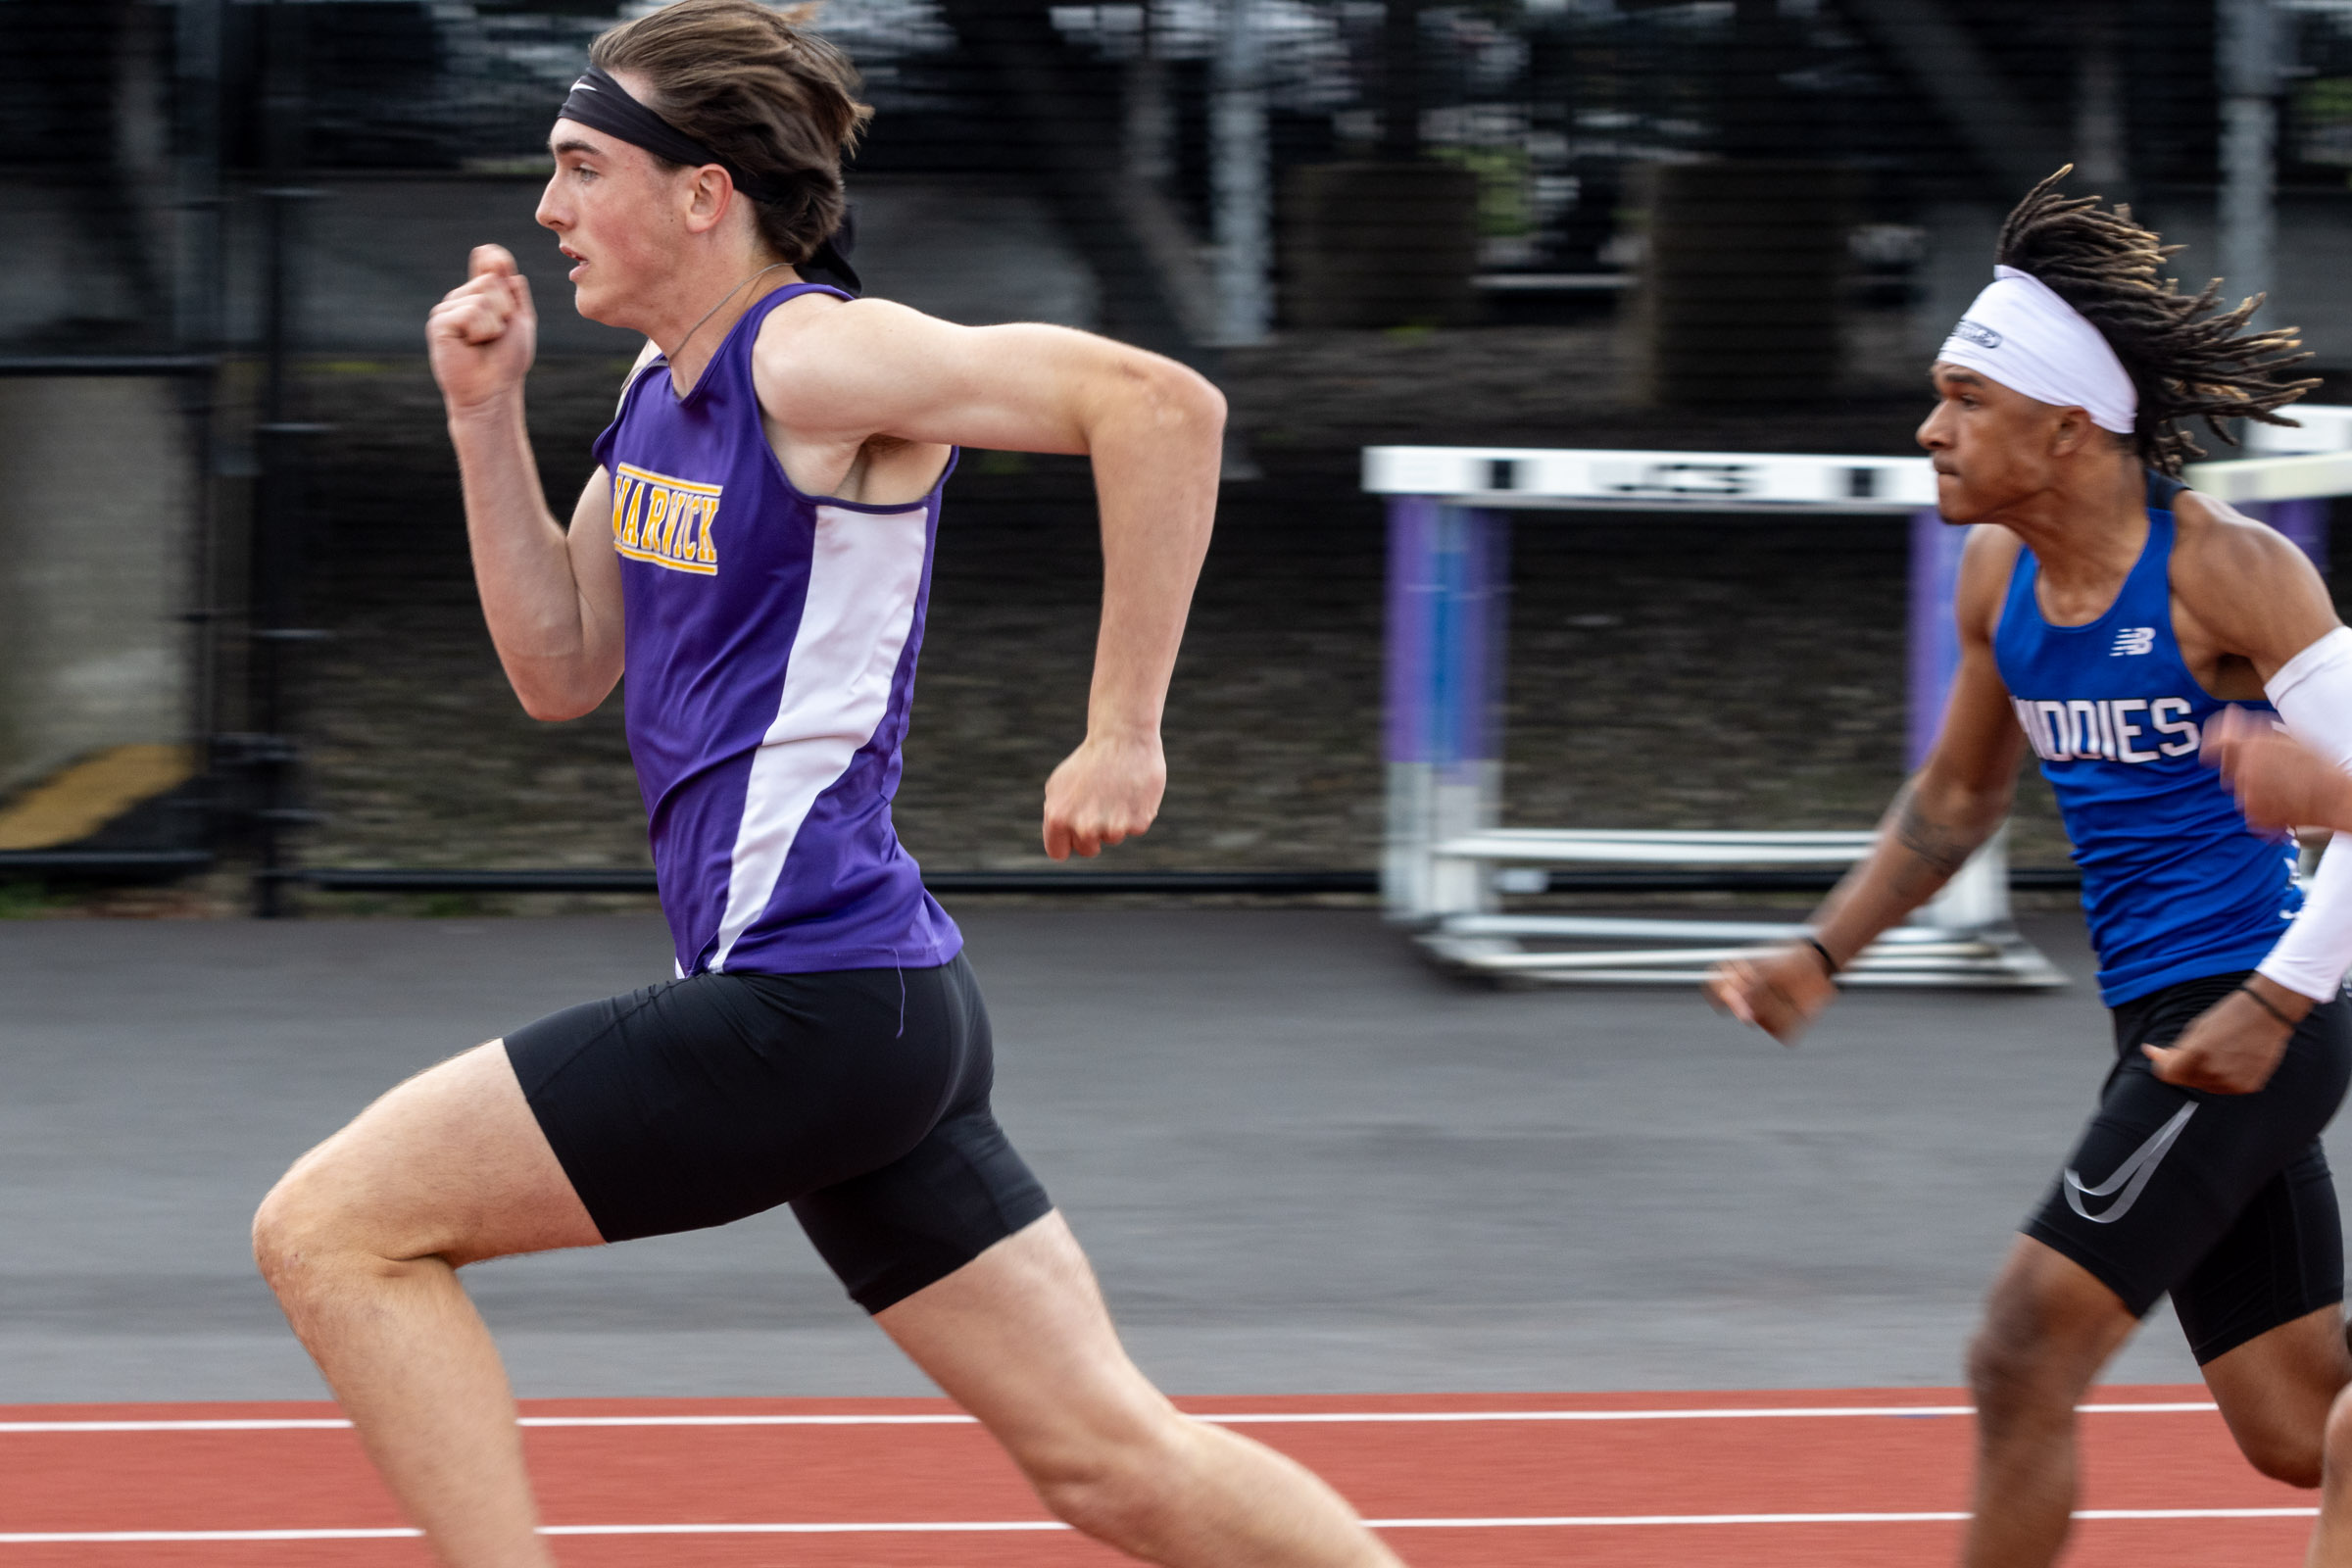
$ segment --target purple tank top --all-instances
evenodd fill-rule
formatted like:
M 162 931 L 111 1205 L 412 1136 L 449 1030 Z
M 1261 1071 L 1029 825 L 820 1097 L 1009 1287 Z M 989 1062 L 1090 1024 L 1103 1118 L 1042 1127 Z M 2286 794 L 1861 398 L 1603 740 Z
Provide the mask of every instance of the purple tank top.
M 733 326 L 691 393 L 678 398 L 662 358 L 636 375 L 593 452 L 612 478 L 612 529 L 623 575 L 626 730 L 648 815 L 652 851 L 680 971 L 806 972 L 840 968 L 940 965 L 957 954 L 962 939 L 897 840 L 891 816 L 925 613 L 941 488 L 912 503 L 883 507 L 802 494 L 785 475 L 764 434 L 751 370 L 753 343 L 770 311 L 803 293 L 842 291 L 802 283 L 765 295 Z

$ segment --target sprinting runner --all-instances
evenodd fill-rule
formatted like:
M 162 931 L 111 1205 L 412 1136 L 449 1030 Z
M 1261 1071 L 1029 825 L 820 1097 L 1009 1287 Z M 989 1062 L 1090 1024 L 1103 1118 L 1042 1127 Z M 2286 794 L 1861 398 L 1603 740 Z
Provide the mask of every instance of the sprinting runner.
M 1995 1281 L 1967 1364 L 1979 1410 L 1975 1507 L 1962 1557 L 1970 1565 L 2046 1565 L 2061 1549 L 2076 1490 L 2073 1405 L 2161 1295 L 2167 1293 L 2240 1448 L 2262 1472 L 2302 1487 L 2318 1484 L 2326 1412 L 2352 1373 L 2340 1313 L 2344 1269 L 2336 1201 L 2319 1138 L 2352 1077 L 2352 1010 L 2337 992 L 2352 952 L 2352 856 L 2328 856 L 2299 916 L 2289 850 L 2251 831 L 2199 755 L 2200 724 L 2225 703 L 2271 701 L 2298 733 L 2339 734 L 2352 698 L 2347 636 L 2314 568 L 2286 539 L 2180 484 L 2188 416 L 2268 418 L 2313 383 L 2289 380 L 2290 334 L 2244 330 L 2253 305 L 2218 312 L 2216 286 L 2188 298 L 2158 273 L 2168 252 L 2128 214 L 2057 192 L 2060 172 L 2015 209 L 1999 238 L 1998 269 L 1932 368 L 1936 403 L 1918 435 L 1933 457 L 1944 519 L 1976 527 L 1965 548 L 1956 607 L 1962 656 L 1938 745 L 1890 808 L 1876 849 L 1816 912 L 1804 941 L 1721 967 L 1708 986 L 1719 1004 L 1790 1044 L 1833 998 L 1837 971 L 1946 882 L 2005 818 L 2020 759 L 2030 747 L 2058 794 L 2074 848 L 2117 1054 L 2095 1112 Z
M 1099 488 L 1106 588 L 1085 740 L 1046 784 L 1046 850 L 1088 857 L 1151 825 L 1163 790 L 1160 709 L 1213 515 L 1224 407 L 1214 389 L 1173 363 L 1083 333 L 1029 324 L 967 329 L 799 278 L 803 263 L 847 280 L 840 160 L 867 114 L 843 56 L 752 0 L 686 0 L 603 34 L 551 135 L 557 167 L 537 213 L 572 259 L 580 313 L 650 338 L 566 531 L 546 508 L 526 438 L 522 394 L 536 317 L 511 256 L 488 246 L 429 318 L 428 341 L 458 452 L 479 589 L 502 662 L 528 711 L 555 720 L 594 710 L 627 668 L 626 711 L 679 978 L 547 1017 L 401 1084 L 298 1162 L 263 1203 L 254 1232 L 260 1265 L 391 1489 L 445 1561 L 463 1568 L 545 1565 L 506 1374 L 456 1272 L 475 1260 L 717 1225 L 787 1202 L 855 1298 L 918 1365 L 999 1438 L 1059 1517 L 1139 1558 L 1183 1565 L 1389 1565 L 1396 1561 L 1323 1483 L 1261 1446 L 1179 1415 L 1126 1358 L 1077 1243 L 992 1117 L 990 1027 L 955 924 L 929 897 L 890 824 L 944 481 L 958 445 L 1091 455 Z

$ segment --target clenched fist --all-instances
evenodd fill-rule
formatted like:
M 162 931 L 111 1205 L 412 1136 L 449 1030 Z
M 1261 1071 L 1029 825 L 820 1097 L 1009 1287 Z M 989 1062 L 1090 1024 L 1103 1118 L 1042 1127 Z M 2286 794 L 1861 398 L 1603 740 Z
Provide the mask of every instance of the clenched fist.
M 1717 964 L 1704 985 L 1709 1000 L 1717 1008 L 1765 1031 L 1786 1046 L 1793 1047 L 1809 1025 L 1835 998 L 1838 992 L 1822 957 L 1810 945 L 1795 945 Z
M 511 253 L 497 245 L 483 245 L 471 251 L 468 281 L 448 293 L 429 315 L 426 334 L 431 367 L 452 416 L 477 410 L 519 388 L 535 355 L 536 318 L 527 281 L 520 273 Z
M 1166 769 L 1159 738 L 1154 734 L 1097 738 L 1092 736 L 1054 770 L 1047 783 L 1042 837 L 1047 855 L 1059 861 L 1072 854 L 1091 858 L 1103 848 L 1144 833 L 1153 821 L 1165 787 Z
M 2312 1004 L 2310 1001 L 2258 976 L 2206 1010 L 2168 1048 L 2144 1043 L 2141 1048 L 2158 1079 L 2181 1088 L 2226 1095 L 2251 1094 L 2262 1089 L 2276 1070 L 2289 1043 L 2294 1025 L 2286 1020 L 2300 1017 Z

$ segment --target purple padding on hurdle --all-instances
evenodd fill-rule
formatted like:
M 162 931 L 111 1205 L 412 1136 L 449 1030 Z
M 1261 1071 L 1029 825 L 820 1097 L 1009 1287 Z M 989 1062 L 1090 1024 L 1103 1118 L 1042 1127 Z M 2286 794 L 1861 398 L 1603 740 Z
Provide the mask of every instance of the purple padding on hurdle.
M 1936 509 L 1926 508 L 1913 512 L 1910 536 L 1907 762 L 1914 770 L 1924 762 L 1939 733 L 1947 699 L 1960 658 L 1953 605 L 1967 529 L 1945 523 Z
M 2328 568 L 2329 543 L 2329 500 L 2326 498 L 2310 498 L 2261 503 L 2242 503 L 2239 510 L 2268 523 L 2296 544 L 2325 575 Z
M 1387 757 L 1392 761 L 1458 764 L 1499 756 L 1499 717 L 1507 596 L 1507 525 L 1500 514 L 1446 506 L 1427 497 L 1395 497 L 1389 504 L 1390 538 L 1387 647 Z

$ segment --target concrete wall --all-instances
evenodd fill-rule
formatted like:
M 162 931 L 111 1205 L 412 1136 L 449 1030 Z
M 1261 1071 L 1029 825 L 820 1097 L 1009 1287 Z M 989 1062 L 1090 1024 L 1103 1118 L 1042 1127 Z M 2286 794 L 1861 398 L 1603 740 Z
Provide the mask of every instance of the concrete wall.
M 191 700 L 187 624 L 192 460 L 173 388 L 167 380 L 125 377 L 0 377 L 0 795 L 90 753 L 118 745 L 186 741 Z

